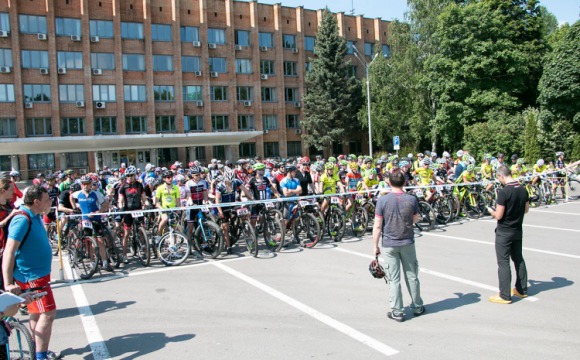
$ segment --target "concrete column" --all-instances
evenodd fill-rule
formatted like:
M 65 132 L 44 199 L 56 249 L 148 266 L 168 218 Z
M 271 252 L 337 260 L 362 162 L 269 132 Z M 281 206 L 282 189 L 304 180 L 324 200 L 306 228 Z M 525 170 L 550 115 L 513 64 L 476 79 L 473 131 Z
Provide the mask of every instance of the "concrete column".
M 189 161 L 192 161 L 196 160 L 196 153 L 195 149 L 197 149 L 193 146 L 188 148 L 189 157 Z
M 18 171 L 20 170 L 19 163 L 18 155 L 10 155 L 11 167 L 12 170 Z
M 66 153 L 60 153 L 60 166 L 61 170 L 66 170 L 67 168 L 67 166 Z

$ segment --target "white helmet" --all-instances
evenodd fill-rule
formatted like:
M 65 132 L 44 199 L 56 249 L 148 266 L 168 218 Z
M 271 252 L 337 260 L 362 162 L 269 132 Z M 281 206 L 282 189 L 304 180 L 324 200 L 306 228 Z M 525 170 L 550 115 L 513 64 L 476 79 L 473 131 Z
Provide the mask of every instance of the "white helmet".
M 413 154 L 411 153 L 410 153 L 406 156 L 410 159 L 414 158 L 413 157 Z
M 464 153 L 463 150 L 458 150 L 456 154 L 458 158 L 459 157 L 462 157 Z
M 545 162 L 544 161 L 543 159 L 539 159 L 537 162 L 538 167 L 539 166 L 543 166 Z
M 442 157 L 447 158 L 449 158 L 450 157 L 450 153 L 446 151 L 444 151 L 442 155 Z

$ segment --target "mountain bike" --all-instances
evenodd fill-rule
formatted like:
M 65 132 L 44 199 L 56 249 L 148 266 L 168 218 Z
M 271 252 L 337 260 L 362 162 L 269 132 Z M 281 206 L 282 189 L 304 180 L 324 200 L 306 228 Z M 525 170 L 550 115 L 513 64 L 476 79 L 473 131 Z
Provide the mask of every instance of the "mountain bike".
M 369 217 L 366 209 L 361 206 L 362 196 L 361 194 L 346 194 L 342 197 L 353 197 L 353 204 L 347 212 L 345 216 L 346 220 L 350 222 L 352 231 L 355 237 L 359 237 L 363 236 L 367 230 L 369 221 Z
M 221 254 L 224 244 L 223 234 L 218 224 L 206 218 L 206 216 L 209 212 L 209 207 L 203 207 L 197 213 L 197 226 L 194 232 L 192 232 L 192 237 L 190 240 L 193 244 L 195 249 L 202 257 L 215 259 Z
M 36 360 L 35 343 L 29 330 L 28 327 L 21 323 L 17 318 L 12 317 L 8 317 L 4 320 L 9 330 L 7 347 L 8 359 L 32 360 Z
M 145 219 L 143 211 L 132 211 L 131 215 L 133 219 L 133 223 L 131 226 L 132 229 L 129 240 L 129 244 L 133 251 L 134 256 L 138 258 L 142 265 L 146 267 L 150 264 L 151 254 L 148 237 L 147 233 L 143 224 L 144 219 Z
M 270 251 L 279 251 L 284 244 L 285 230 L 282 224 L 283 215 L 280 211 L 276 209 L 273 203 L 255 204 L 260 209 L 257 218 L 255 228 L 257 236 L 261 234 L 267 247 Z
M 162 263 L 168 266 L 177 266 L 183 263 L 189 255 L 191 251 L 191 245 L 186 236 L 182 231 L 178 230 L 177 223 L 179 216 L 173 212 L 169 212 L 168 215 L 168 225 L 160 239 L 156 247 L 156 250 Z
M 305 207 L 311 204 L 307 201 L 301 200 L 294 204 L 291 210 L 290 218 L 286 224 L 286 230 L 292 230 L 293 243 L 294 242 L 308 248 L 313 247 L 317 244 L 320 239 L 320 227 L 319 223 L 313 215 L 304 211 L 304 207 Z
M 250 211 L 245 206 L 239 206 L 230 209 L 229 226 L 230 246 L 235 245 L 240 238 L 243 238 L 246 244 L 248 251 L 252 256 L 257 257 L 258 253 L 258 250 L 256 233 L 249 219 Z M 218 225 L 221 225 L 224 219 L 218 219 Z
M 325 216 L 326 231 L 330 238 L 335 242 L 340 242 L 344 236 L 346 229 L 346 219 L 344 207 L 342 205 L 340 198 L 336 196 L 330 197 L 330 204 L 326 211 Z

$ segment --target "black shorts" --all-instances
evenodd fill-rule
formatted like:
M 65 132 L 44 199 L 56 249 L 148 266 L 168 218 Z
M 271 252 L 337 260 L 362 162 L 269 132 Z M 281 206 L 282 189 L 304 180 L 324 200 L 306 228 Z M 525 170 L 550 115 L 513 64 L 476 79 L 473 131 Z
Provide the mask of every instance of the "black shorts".
M 125 227 L 130 227 L 133 225 L 134 221 L 132 214 L 123 214 L 122 217 L 122 223 L 124 226 Z
M 105 225 L 99 220 L 94 220 L 96 221 L 92 221 L 93 229 L 83 229 L 83 231 L 84 235 L 102 237 L 104 234 Z
M 253 218 L 256 218 L 259 214 L 262 209 L 263 209 L 265 205 L 263 204 L 256 204 L 252 206 L 250 210 L 252 219 Z

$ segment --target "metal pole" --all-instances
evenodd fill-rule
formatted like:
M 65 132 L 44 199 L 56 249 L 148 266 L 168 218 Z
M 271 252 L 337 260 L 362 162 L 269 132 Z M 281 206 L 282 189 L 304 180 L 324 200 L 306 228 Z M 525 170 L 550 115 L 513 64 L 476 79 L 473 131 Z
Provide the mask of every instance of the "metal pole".
M 367 108 L 368 120 L 369 142 L 369 156 L 371 157 L 373 156 L 372 141 L 372 134 L 371 113 L 371 108 L 370 89 L 369 72 L 369 68 L 370 64 L 365 66 L 366 74 L 367 96 Z

